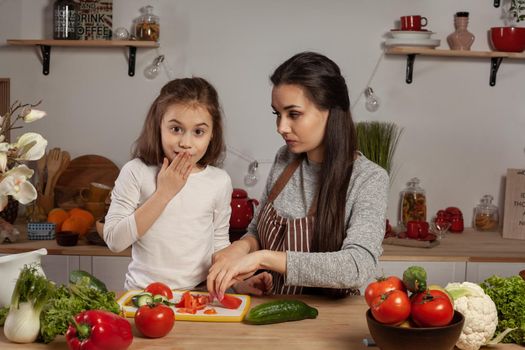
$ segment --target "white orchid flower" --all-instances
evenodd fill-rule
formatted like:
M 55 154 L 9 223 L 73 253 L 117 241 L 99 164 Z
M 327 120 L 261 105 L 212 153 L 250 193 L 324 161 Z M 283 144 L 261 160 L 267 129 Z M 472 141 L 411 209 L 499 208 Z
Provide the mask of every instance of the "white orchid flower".
M 23 116 L 23 120 L 27 123 L 30 123 L 40 119 L 46 116 L 48 114 L 44 111 L 43 111 L 35 109 L 30 109 L 30 112 L 26 114 Z
M 33 201 L 37 198 L 37 191 L 29 181 L 26 181 L 33 175 L 34 171 L 25 165 L 19 165 L 5 173 L 4 177 L 0 183 L 0 210 L 3 210 L 7 204 L 7 196 L 11 195 L 15 199 L 22 204 L 27 204 Z
M 9 144 L 4 142 L 1 142 L 0 145 L 0 172 L 3 173 L 5 172 L 7 165 L 7 159 L 8 161 L 7 153 L 9 149 Z
M 45 150 L 47 146 L 47 140 L 43 138 L 40 134 L 36 133 L 29 132 L 22 135 L 17 141 L 14 145 L 19 151 L 18 155 L 17 160 L 22 161 L 38 160 L 45 154 Z

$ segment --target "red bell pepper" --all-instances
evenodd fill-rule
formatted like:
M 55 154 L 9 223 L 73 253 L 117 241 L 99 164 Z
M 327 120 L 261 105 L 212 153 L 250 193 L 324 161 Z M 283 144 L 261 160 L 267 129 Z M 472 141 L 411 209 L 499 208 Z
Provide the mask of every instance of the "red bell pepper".
M 130 346 L 133 340 L 131 325 L 126 319 L 107 311 L 101 310 L 89 310 L 80 313 L 74 317 L 73 322 L 69 327 L 66 334 L 66 340 L 70 350 L 125 350 Z

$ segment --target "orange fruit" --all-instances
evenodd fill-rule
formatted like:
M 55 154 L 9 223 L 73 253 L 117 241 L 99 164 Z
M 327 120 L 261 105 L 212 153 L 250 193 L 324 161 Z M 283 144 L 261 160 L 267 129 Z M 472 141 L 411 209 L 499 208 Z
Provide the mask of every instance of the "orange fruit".
M 70 217 L 75 216 L 82 218 L 87 222 L 88 228 L 88 229 L 94 225 L 95 221 L 95 219 L 92 213 L 84 209 L 78 208 L 72 208 L 74 209 L 70 209 L 68 213 Z
M 61 227 L 63 223 L 69 216 L 69 214 L 64 210 L 60 208 L 54 208 L 49 212 L 47 217 L 47 221 L 55 224 L 56 226 L 56 232 L 60 232 L 61 231 Z
M 84 235 L 88 232 L 89 228 L 90 227 L 88 222 L 83 218 L 79 216 L 74 216 L 74 215 L 67 218 L 62 224 L 62 228 L 61 226 L 62 231 L 70 231 L 79 233 L 80 235 Z

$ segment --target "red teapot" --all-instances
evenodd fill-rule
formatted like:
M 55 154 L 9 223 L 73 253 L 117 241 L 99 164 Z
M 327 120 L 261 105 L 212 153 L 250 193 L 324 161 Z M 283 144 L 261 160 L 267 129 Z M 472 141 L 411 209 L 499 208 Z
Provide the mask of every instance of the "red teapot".
M 239 230 L 246 230 L 246 229 L 253 218 L 255 210 L 255 207 L 260 203 L 255 199 L 249 199 L 246 191 L 242 189 L 234 188 L 232 194 L 231 207 L 232 211 L 230 219 L 230 229 Z

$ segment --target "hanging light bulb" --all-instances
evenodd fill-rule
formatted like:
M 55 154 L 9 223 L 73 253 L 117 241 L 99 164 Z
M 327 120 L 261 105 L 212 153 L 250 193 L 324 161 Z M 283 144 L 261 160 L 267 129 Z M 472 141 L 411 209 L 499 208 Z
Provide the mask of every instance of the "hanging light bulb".
M 160 65 L 164 60 L 164 55 L 159 55 L 153 62 L 151 65 L 146 67 L 144 71 L 144 75 L 146 78 L 151 80 L 156 78 L 158 75 L 160 71 Z
M 365 103 L 365 107 L 368 111 L 373 112 L 377 111 L 380 105 L 380 103 L 379 99 L 371 87 L 367 87 L 364 92 L 366 100 Z
M 246 186 L 253 186 L 257 183 L 258 179 L 257 172 L 258 166 L 258 162 L 255 160 L 250 163 L 248 168 L 248 172 L 245 176 L 244 178 L 244 182 Z

